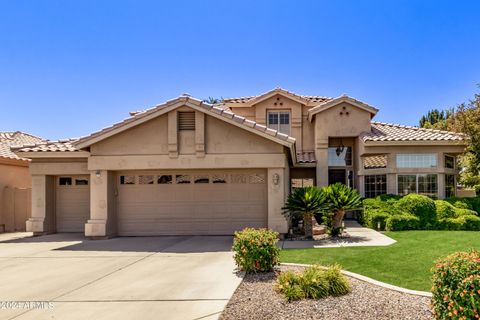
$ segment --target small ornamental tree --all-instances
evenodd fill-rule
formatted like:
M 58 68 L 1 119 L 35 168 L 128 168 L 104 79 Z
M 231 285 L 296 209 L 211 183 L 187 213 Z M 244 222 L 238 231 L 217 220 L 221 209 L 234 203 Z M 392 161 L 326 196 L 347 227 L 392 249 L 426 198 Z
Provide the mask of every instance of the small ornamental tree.
M 248 273 L 268 272 L 273 271 L 273 268 L 280 263 L 280 248 L 276 245 L 278 241 L 278 233 L 268 229 L 262 229 L 246 228 L 239 232 L 235 232 L 232 249 L 234 253 L 234 259 L 236 264 L 239 269 Z
M 313 238 L 313 219 L 316 215 L 320 214 L 325 207 L 325 197 L 319 188 L 311 186 L 312 187 L 306 187 L 295 189 L 295 191 L 289 195 L 284 208 L 285 213 L 290 217 L 297 215 L 303 219 L 306 238 Z
M 437 319 L 480 319 L 480 252 L 473 250 L 470 252 L 457 252 L 437 261 L 432 269 L 433 274 L 432 299 L 433 308 Z
M 341 183 L 336 183 L 320 189 L 324 197 L 328 213 L 325 217 L 326 223 L 330 230 L 331 235 L 334 236 L 341 234 L 342 230 L 342 222 L 347 210 L 360 209 L 362 206 L 361 198 L 357 191 Z

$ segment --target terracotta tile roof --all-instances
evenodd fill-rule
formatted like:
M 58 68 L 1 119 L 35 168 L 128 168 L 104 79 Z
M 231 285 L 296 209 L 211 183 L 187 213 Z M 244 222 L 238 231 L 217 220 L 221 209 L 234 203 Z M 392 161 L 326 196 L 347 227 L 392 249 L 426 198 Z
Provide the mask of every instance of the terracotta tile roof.
M 12 146 L 12 150 L 19 152 L 77 152 L 81 151 L 73 146 L 74 141 L 75 143 L 79 139 L 63 139 L 65 140 L 51 141 L 45 141 L 40 143 L 34 144 L 26 144 L 18 146 Z
M 188 96 L 181 96 L 181 97 L 168 101 L 165 103 L 134 114 L 130 117 L 109 127 L 103 129 L 81 138 L 73 144 L 86 142 L 86 141 L 107 133 L 135 121 L 148 116 L 162 109 L 167 108 L 180 102 L 186 103 L 189 102 L 198 107 L 202 108 L 207 114 L 212 113 L 233 120 L 243 126 L 254 129 L 262 133 L 264 133 L 276 138 L 291 143 L 295 143 L 296 139 L 292 137 L 274 130 L 250 120 L 242 116 L 237 115 L 233 113 L 228 109 L 203 102 L 201 100 Z
M 464 135 L 460 133 L 438 130 L 421 128 L 417 127 L 386 123 L 378 122 L 372 122 L 372 127 L 371 132 L 368 132 L 361 135 L 363 141 L 437 141 L 460 141 L 464 140 Z
M 257 98 L 276 92 L 285 94 L 305 100 L 309 103 L 322 103 L 330 100 L 333 98 L 322 96 L 300 95 L 294 93 L 290 91 L 280 88 L 276 88 L 274 89 L 259 95 L 253 96 L 248 96 L 232 98 L 224 98 L 222 102 L 226 103 L 241 104 L 249 102 Z
M 27 160 L 29 159 L 22 158 L 16 155 L 11 149 L 11 147 L 16 145 L 31 144 L 40 143 L 46 141 L 41 138 L 25 133 L 18 131 L 14 132 L 0 132 L 0 157 L 3 158 L 22 160 Z
M 386 156 L 382 155 L 378 155 L 374 156 L 368 156 L 364 157 L 363 162 L 363 164 L 365 169 L 371 169 L 386 168 L 387 164 L 387 160 Z
M 316 163 L 315 152 L 313 151 L 305 151 L 301 152 L 297 152 L 297 163 Z

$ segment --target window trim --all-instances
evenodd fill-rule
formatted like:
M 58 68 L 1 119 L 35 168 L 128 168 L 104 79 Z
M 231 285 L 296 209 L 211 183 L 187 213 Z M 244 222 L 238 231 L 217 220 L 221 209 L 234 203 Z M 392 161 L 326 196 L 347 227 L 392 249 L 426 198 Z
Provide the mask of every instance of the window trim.
M 395 162 L 396 168 L 401 169 L 413 169 L 417 168 L 422 169 L 433 169 L 438 168 L 438 153 L 397 153 L 395 156 Z M 424 156 L 426 155 L 434 155 L 435 157 L 435 166 L 426 166 L 422 167 L 414 166 L 399 166 L 399 156 Z
M 291 134 L 292 119 L 290 110 L 274 109 L 270 109 L 266 111 L 266 120 L 267 128 L 273 129 L 279 131 L 277 132 L 283 133 L 289 135 Z M 280 114 L 284 113 L 282 114 L 288 114 L 288 133 L 280 131 Z M 269 115 L 271 114 L 277 114 L 278 118 L 278 123 L 275 125 L 278 127 L 274 128 L 270 127 L 270 119 Z
M 374 196 L 369 198 L 373 198 L 379 195 L 386 194 L 388 193 L 388 183 L 387 178 L 388 180 L 387 174 L 366 174 L 368 175 L 364 175 L 363 179 L 364 191 L 364 196 L 367 197 L 367 177 L 374 177 L 375 183 L 375 184 L 379 183 L 376 181 L 380 178 L 378 177 L 384 177 L 385 184 L 384 182 L 385 188 L 385 192 L 383 193 L 377 193 L 378 190 L 375 186 L 374 195 Z
M 438 198 L 439 194 L 439 175 L 436 171 L 435 173 L 431 172 L 430 173 L 426 172 L 428 173 L 402 173 L 396 174 L 396 180 L 395 178 L 396 188 L 396 194 L 398 195 L 405 196 L 408 194 L 400 194 L 398 188 L 399 182 L 398 180 L 399 176 L 415 176 L 415 194 L 419 194 L 418 191 L 419 179 L 417 178 L 421 175 L 435 175 L 437 180 L 436 182 L 437 186 L 436 194 L 436 198 Z
M 455 162 L 456 157 L 451 155 L 445 154 L 444 155 L 444 166 L 442 166 L 446 169 L 455 170 L 456 168 L 456 160 Z M 452 160 L 453 167 L 447 167 L 446 164 L 446 158 L 451 158 Z
M 345 160 L 344 158 L 345 164 L 343 165 L 336 165 L 330 164 L 330 150 L 336 151 L 336 148 L 338 148 L 338 146 L 328 146 L 327 151 L 327 164 L 329 168 L 344 168 L 353 167 L 354 159 L 353 150 L 353 146 L 344 146 L 345 154 Z M 347 164 L 347 157 L 348 153 L 350 156 L 350 164 Z

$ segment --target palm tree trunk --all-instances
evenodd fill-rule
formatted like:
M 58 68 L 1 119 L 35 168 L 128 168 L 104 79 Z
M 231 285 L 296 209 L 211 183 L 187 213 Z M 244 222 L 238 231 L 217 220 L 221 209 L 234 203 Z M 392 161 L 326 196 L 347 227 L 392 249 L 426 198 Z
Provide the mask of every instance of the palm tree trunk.
M 345 210 L 335 210 L 334 213 L 332 220 L 332 231 L 333 235 L 337 235 L 341 234 L 342 222 L 345 215 Z
M 304 222 L 304 230 L 306 238 L 310 238 L 309 239 L 313 238 L 313 215 L 309 214 L 305 214 L 303 218 Z

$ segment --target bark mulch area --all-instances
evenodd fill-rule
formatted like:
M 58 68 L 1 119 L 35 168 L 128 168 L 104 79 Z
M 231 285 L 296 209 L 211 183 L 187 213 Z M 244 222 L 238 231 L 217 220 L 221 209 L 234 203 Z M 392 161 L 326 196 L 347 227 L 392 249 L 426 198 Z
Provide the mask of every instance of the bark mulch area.
M 352 278 L 347 277 L 352 287 L 352 292 L 344 296 L 334 297 L 318 300 L 304 300 L 287 303 L 280 294 L 274 291 L 275 273 L 246 275 L 222 314 L 220 319 L 333 319 L 337 320 L 344 319 L 434 319 L 429 309 L 430 299 L 425 297 L 416 296 L 387 289 Z M 298 270 L 300 267 L 286 267 L 282 266 L 280 270 L 291 269 Z

